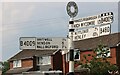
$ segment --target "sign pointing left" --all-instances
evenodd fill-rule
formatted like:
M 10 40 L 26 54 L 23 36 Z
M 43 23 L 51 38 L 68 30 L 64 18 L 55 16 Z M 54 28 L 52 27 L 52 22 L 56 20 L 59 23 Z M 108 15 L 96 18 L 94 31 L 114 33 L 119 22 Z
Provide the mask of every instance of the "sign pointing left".
M 67 38 L 59 37 L 21 37 L 20 40 L 20 48 L 21 50 L 26 49 L 33 49 L 38 50 L 51 49 L 67 49 Z

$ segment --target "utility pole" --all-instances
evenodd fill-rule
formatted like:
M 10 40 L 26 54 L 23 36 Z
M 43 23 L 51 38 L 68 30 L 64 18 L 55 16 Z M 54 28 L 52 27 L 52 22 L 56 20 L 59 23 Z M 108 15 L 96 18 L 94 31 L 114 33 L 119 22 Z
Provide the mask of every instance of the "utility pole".
M 67 5 L 67 12 L 70 17 L 69 26 L 69 36 L 68 34 L 69 37 L 68 42 L 69 56 L 70 54 L 69 58 L 70 56 L 69 65 L 69 71 L 68 75 L 74 75 L 74 49 L 73 36 L 74 29 L 73 26 L 74 22 L 74 18 L 77 14 L 78 13 L 78 9 L 77 5 L 74 1 L 70 1 Z

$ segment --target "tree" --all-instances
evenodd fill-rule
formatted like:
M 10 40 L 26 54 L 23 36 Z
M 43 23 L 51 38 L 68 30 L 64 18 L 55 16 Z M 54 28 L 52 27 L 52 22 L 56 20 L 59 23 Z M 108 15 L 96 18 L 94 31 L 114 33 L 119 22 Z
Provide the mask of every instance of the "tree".
M 98 46 L 93 52 L 96 54 L 94 55 L 90 55 L 92 54 L 85 55 L 83 56 L 85 60 L 86 63 L 81 63 L 82 65 L 82 67 L 90 69 L 90 75 L 108 75 L 109 72 L 108 71 L 112 72 L 113 71 L 117 71 L 118 69 L 118 67 L 117 66 L 112 64 L 107 60 L 108 56 L 109 51 L 110 52 L 108 47 L 107 47 L 103 45 L 98 45 Z M 87 57 L 88 57 L 91 56 L 93 57 L 91 61 L 88 61 Z
M 2 75 L 5 75 L 5 73 L 8 69 L 9 71 L 9 63 L 6 61 L 2 63 L 3 65 L 2 71 Z

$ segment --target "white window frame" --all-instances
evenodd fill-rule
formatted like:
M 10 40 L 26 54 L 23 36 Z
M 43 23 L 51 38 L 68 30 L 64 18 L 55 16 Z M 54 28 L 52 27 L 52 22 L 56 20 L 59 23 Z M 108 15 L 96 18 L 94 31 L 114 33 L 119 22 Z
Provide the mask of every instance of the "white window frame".
M 111 49 L 109 47 L 109 52 L 107 56 L 108 57 L 112 56 L 111 55 Z
M 76 49 L 74 51 L 74 61 L 80 61 L 80 50 Z M 70 52 L 66 53 L 66 61 L 67 63 L 70 59 L 70 53 L 68 53 Z M 78 51 L 79 51 L 79 59 L 75 59 L 75 52 Z
M 23 67 L 22 66 L 22 61 L 20 60 L 16 60 L 14 61 L 13 62 L 13 68 Z
M 74 51 L 74 61 L 80 61 L 80 50 L 76 49 Z M 75 54 L 78 50 L 79 55 L 79 59 L 75 59 Z
M 111 49 L 109 47 L 109 54 L 108 52 L 107 57 L 110 57 L 111 55 Z M 97 56 L 97 58 L 102 58 L 102 56 Z M 98 51 L 97 54 L 99 53 Z
M 50 65 L 51 63 L 51 56 L 41 56 L 37 58 L 37 65 Z M 48 57 L 48 61 L 49 61 L 48 63 L 44 63 L 47 62 L 47 61 L 43 59 L 47 57 Z M 41 60 L 41 58 L 42 58 L 42 59 Z

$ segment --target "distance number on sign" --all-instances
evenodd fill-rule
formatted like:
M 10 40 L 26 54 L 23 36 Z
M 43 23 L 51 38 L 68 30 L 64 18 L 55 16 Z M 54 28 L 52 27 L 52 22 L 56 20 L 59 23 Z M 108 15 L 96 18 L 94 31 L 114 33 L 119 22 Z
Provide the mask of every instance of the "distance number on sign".
M 101 34 L 105 33 L 110 32 L 110 26 L 108 26 L 106 27 L 100 28 L 100 34 Z

